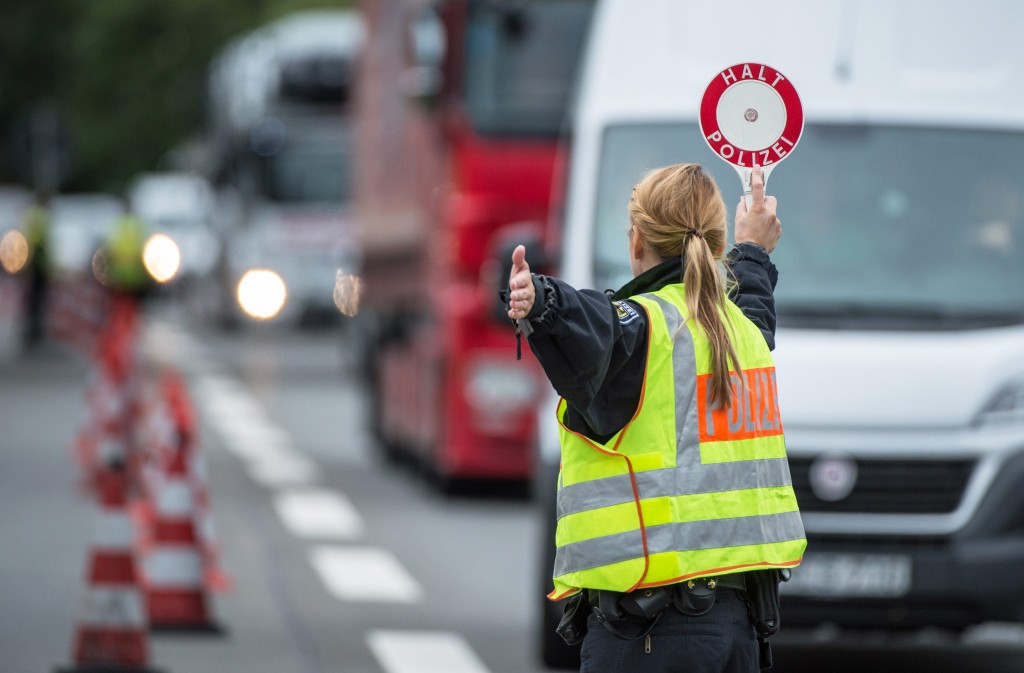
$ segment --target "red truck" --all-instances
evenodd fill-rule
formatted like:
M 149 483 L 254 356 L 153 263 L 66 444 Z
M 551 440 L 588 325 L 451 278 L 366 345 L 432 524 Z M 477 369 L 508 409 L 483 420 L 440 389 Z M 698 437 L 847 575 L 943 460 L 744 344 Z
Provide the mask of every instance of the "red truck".
M 532 247 L 531 260 L 544 250 L 553 180 L 565 117 L 594 0 L 539 0 L 519 3 L 496 0 L 385 1 L 365 0 L 360 4 L 366 24 L 366 40 L 357 78 L 355 207 L 362 261 L 361 331 L 362 359 L 373 394 L 373 424 L 388 457 L 411 456 L 426 465 L 443 489 L 468 479 L 528 479 L 533 472 L 536 405 L 544 378 L 529 356 L 517 363 L 510 322 L 496 305 L 497 291 L 506 283 L 511 246 L 522 241 Z

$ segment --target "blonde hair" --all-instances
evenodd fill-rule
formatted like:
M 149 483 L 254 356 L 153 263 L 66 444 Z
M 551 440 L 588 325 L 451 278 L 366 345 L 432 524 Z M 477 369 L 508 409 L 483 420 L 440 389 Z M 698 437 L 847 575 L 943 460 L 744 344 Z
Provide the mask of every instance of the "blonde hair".
M 727 329 L 726 296 L 726 278 L 719 264 L 724 253 L 727 234 L 727 218 L 725 205 L 713 177 L 696 164 L 676 164 L 651 171 L 635 186 L 629 206 L 630 221 L 644 241 L 663 259 L 682 258 L 686 305 L 691 318 L 695 319 L 709 341 L 711 356 L 711 401 L 726 407 L 730 406 L 732 391 L 729 373 L 731 363 L 738 370 L 738 360 Z

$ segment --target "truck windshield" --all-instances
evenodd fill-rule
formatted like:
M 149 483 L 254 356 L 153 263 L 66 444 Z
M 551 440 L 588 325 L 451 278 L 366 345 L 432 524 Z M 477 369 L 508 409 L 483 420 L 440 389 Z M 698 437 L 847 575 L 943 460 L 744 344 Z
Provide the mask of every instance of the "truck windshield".
M 772 257 L 781 270 L 776 296 L 780 324 L 921 329 L 1024 322 L 1024 193 L 1019 182 L 1019 158 L 1024 152 L 1024 134 L 1015 132 L 909 127 L 807 125 L 797 150 L 769 176 L 768 193 L 779 196 L 784 235 Z M 696 161 L 711 170 L 725 198 L 731 234 L 733 214 L 742 192 L 739 175 L 706 146 L 696 124 L 620 125 L 608 129 L 604 138 L 598 187 L 594 252 L 595 280 L 600 288 L 617 288 L 631 277 L 626 253 L 627 205 L 633 184 L 649 169 L 681 161 Z
M 293 145 L 286 144 L 282 150 L 264 160 L 264 190 L 267 197 L 279 202 L 338 203 L 348 200 L 350 185 L 349 155 L 342 143 L 326 143 L 322 145 L 301 144 Z
M 478 2 L 471 4 L 466 37 L 464 87 L 466 108 L 475 131 L 484 135 L 555 136 L 560 131 L 576 72 L 583 41 L 594 0 L 534 0 L 524 3 Z

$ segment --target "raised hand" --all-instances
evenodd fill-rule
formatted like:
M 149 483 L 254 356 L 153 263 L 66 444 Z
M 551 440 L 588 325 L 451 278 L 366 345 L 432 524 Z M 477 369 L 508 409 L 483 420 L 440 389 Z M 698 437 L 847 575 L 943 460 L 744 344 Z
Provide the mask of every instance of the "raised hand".
M 529 265 L 526 260 L 526 251 L 524 245 L 518 245 L 512 253 L 512 268 L 509 281 L 509 305 L 508 316 L 512 319 L 517 320 L 525 318 L 530 312 L 535 300 L 535 291 L 532 276 Z
M 765 185 L 761 166 L 754 166 L 751 178 L 752 196 L 750 208 L 748 210 L 745 199 L 741 197 L 736 209 L 735 226 L 735 243 L 751 242 L 759 245 L 770 253 L 774 250 L 781 236 L 781 222 L 776 215 L 777 201 L 775 197 L 765 195 Z

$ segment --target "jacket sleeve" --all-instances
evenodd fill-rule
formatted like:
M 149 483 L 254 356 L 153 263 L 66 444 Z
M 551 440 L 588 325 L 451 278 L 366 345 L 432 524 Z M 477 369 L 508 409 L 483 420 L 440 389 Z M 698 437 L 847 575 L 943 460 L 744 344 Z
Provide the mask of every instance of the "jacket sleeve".
M 560 280 L 543 276 L 535 276 L 535 286 L 543 289 L 542 307 L 535 307 L 539 315 L 530 320 L 529 344 L 555 390 L 569 405 L 569 426 L 591 437 L 604 441 L 624 426 L 632 416 L 638 404 L 643 375 L 647 338 L 646 312 L 630 301 L 614 302 L 604 293 L 593 290 L 578 290 Z
M 734 284 L 730 291 L 730 298 L 761 331 L 771 351 L 775 349 L 776 314 L 774 291 L 778 278 L 778 270 L 771 261 L 767 252 L 759 246 L 748 243 L 739 243 L 728 253 L 727 260 L 730 274 Z

